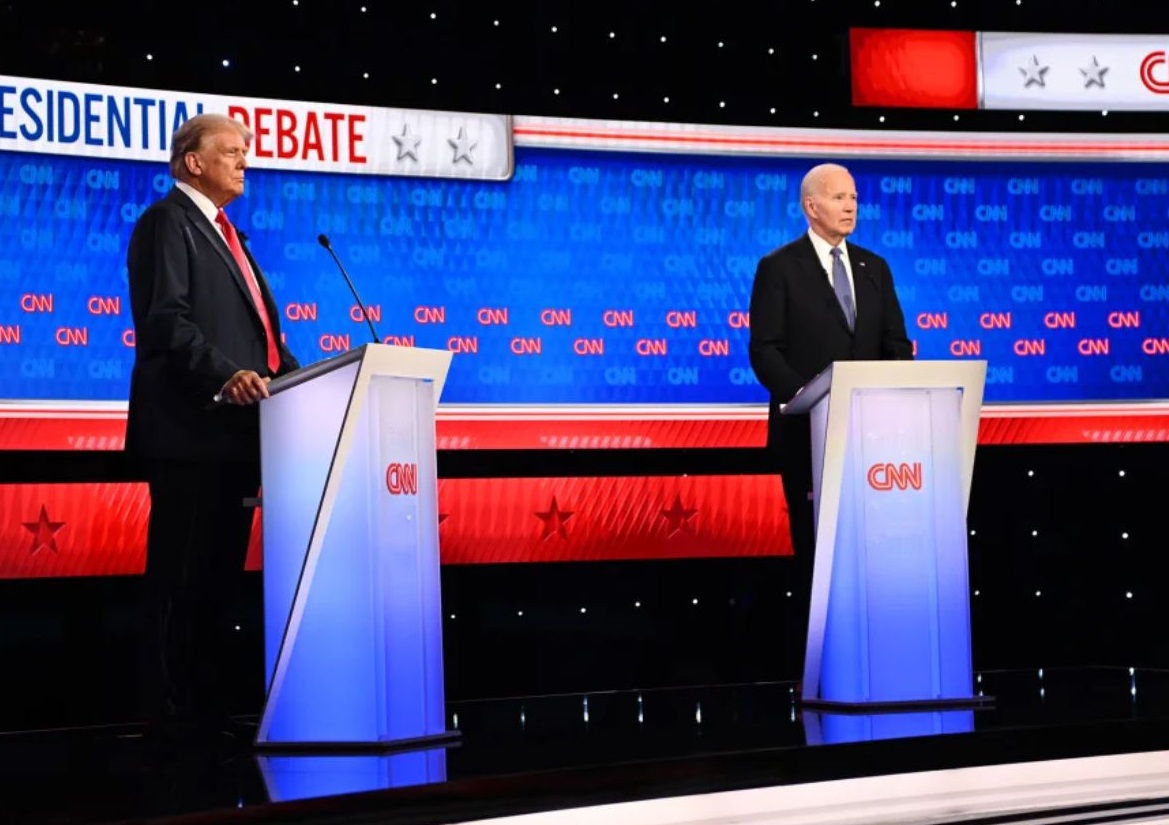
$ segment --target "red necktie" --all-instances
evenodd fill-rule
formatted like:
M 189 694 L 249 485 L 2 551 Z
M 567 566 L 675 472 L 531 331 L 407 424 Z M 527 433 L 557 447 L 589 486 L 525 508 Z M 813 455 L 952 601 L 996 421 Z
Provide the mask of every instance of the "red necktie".
M 215 221 L 221 228 L 228 246 L 243 275 L 249 289 L 253 302 L 262 322 L 267 340 L 267 364 L 269 373 L 274 375 L 279 369 L 281 360 L 269 316 L 255 275 L 245 255 L 234 227 L 228 219 L 223 209 L 219 209 Z

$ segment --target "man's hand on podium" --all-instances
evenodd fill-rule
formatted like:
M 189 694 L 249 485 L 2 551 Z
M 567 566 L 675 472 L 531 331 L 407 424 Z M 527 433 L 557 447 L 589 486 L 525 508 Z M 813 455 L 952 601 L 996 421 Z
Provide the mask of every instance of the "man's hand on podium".
M 261 376 L 253 370 L 240 370 L 235 373 L 221 389 L 215 400 L 219 402 L 241 405 L 249 405 L 269 396 L 268 385 L 270 378 Z

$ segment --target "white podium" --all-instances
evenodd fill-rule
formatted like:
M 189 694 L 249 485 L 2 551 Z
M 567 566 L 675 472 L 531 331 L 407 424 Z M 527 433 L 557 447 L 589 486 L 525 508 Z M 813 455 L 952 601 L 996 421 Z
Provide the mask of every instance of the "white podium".
M 966 517 L 986 370 L 985 361 L 860 361 L 835 363 L 807 384 L 783 409 L 784 414 L 809 414 L 812 442 L 816 542 L 802 702 L 813 707 L 867 710 L 979 705 L 991 699 L 975 695 L 972 671 Z
M 458 737 L 445 723 L 435 430 L 435 409 L 451 360 L 451 352 L 370 344 L 274 380 L 260 408 L 266 697 L 256 736 L 256 747 L 283 750 L 381 750 L 422 745 Z

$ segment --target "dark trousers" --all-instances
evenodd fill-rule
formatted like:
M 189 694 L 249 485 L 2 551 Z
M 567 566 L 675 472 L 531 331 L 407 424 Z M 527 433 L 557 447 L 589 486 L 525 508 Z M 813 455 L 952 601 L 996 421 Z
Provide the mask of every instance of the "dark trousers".
M 792 560 L 791 590 L 793 594 L 789 631 L 785 633 L 784 678 L 802 679 L 808 627 L 808 617 L 815 556 L 814 504 L 811 498 L 813 486 L 810 430 L 808 416 L 792 416 L 785 418 L 782 433 L 783 446 L 779 453 L 779 465 L 784 493 L 788 508 L 789 526 L 794 556 Z
M 240 636 L 235 630 L 240 589 L 254 509 L 244 507 L 244 499 L 258 495 L 260 469 L 253 463 L 234 464 L 155 460 L 147 465 L 151 504 L 148 530 L 145 593 L 143 664 L 145 710 L 149 721 L 160 724 L 214 724 L 228 717 L 232 674 L 227 672 Z

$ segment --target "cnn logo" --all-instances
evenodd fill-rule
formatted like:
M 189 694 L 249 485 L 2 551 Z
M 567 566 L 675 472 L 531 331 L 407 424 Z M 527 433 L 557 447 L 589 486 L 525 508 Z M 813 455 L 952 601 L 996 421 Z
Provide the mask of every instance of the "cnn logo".
M 882 491 L 889 491 L 894 489 L 905 490 L 911 489 L 916 490 L 922 490 L 922 466 L 919 461 L 911 464 L 875 463 L 868 469 L 867 478 L 869 486 L 875 490 Z
M 417 495 L 417 480 L 418 472 L 416 463 L 393 463 L 388 464 L 385 475 L 387 491 L 392 495 Z

